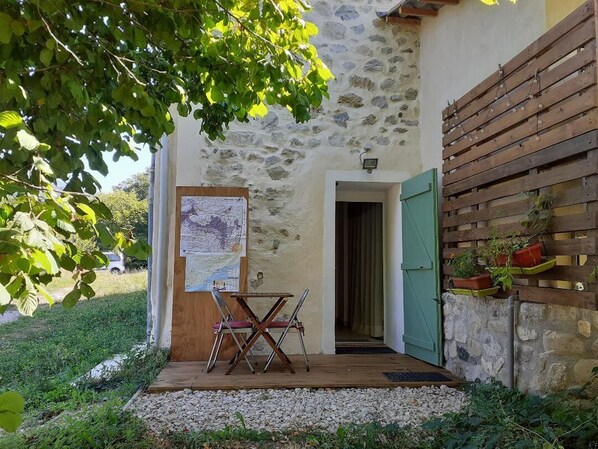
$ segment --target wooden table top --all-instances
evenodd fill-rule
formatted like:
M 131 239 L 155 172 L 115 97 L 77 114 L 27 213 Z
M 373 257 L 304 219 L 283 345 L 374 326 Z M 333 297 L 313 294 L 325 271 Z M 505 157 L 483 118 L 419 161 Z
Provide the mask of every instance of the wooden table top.
M 281 297 L 293 297 L 293 294 L 286 292 L 238 292 L 230 294 L 232 297 L 255 298 L 259 298 L 263 297 L 267 298 L 274 297 L 280 298 Z

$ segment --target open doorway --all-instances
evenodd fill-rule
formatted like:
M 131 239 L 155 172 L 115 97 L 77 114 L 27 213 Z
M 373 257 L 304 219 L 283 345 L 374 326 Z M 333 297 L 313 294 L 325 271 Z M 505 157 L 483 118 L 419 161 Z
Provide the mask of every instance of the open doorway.
M 335 331 L 336 353 L 353 353 L 392 352 L 384 343 L 384 292 L 384 219 L 382 202 L 336 201 L 335 282 Z

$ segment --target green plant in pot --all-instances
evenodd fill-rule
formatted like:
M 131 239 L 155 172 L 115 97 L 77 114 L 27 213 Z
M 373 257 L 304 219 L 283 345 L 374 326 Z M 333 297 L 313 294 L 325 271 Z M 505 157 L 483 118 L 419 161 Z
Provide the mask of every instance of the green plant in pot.
M 539 265 L 542 259 L 542 250 L 543 244 L 537 241 L 541 236 L 547 232 L 553 214 L 552 207 L 554 196 L 551 191 L 541 194 L 528 193 L 533 197 L 534 201 L 531 207 L 519 224 L 525 228 L 525 235 L 517 235 L 518 241 L 513 241 L 513 266 L 522 267 L 529 267 Z
M 469 249 L 456 256 L 451 257 L 450 265 L 454 267 L 453 274 L 450 281 L 454 288 L 461 288 L 473 290 L 484 290 L 492 287 L 492 280 L 490 275 L 486 273 L 481 273 L 482 269 L 478 263 L 478 256 L 474 250 Z
M 501 236 L 495 227 L 490 230 L 490 237 L 484 246 L 479 248 L 480 257 L 484 260 L 487 270 L 490 274 L 494 284 L 499 286 L 505 291 L 511 289 L 513 282 L 513 275 L 511 271 L 513 264 L 514 253 L 527 245 L 529 241 L 526 237 L 518 234 L 512 234 Z

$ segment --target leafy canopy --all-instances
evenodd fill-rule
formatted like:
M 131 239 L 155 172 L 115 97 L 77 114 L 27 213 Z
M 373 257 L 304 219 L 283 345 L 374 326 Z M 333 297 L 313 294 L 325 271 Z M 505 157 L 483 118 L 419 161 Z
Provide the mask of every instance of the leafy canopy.
M 327 82 L 332 76 L 308 40 L 317 33 L 317 27 L 301 18 L 308 5 L 302 0 L 101 0 L 81 1 L 59 0 L 0 0 L 0 312 L 14 302 L 22 313 L 30 315 L 35 311 L 40 294 L 52 304 L 52 297 L 43 286 L 65 270 L 72 271 L 77 283 L 62 305 L 74 305 L 80 298 L 93 296 L 93 269 L 107 263 L 101 252 L 80 250 L 70 242 L 74 235 L 81 239 L 99 238 L 105 247 L 121 246 L 130 257 L 147 255 L 147 245 L 110 231 L 103 223 L 111 218 L 110 210 L 95 196 L 100 186 L 84 166 L 84 157 L 92 170 L 107 174 L 104 159 L 109 152 L 116 161 L 123 156 L 135 160 L 138 146 L 145 145 L 157 151 L 162 136 L 173 132 L 174 127 L 169 108 L 175 106 L 179 114 L 201 120 L 200 129 L 212 138 L 223 137 L 223 131 L 232 120 L 247 121 L 252 117 L 265 115 L 269 104 L 285 105 L 297 121 L 304 121 L 327 94 Z

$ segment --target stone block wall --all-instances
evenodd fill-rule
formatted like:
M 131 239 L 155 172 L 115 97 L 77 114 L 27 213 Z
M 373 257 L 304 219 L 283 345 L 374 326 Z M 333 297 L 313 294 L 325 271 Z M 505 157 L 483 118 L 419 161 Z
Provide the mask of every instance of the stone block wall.
M 515 379 L 517 388 L 523 391 L 542 393 L 553 392 L 584 385 L 590 378 L 592 369 L 598 365 L 598 312 L 562 306 L 521 302 L 516 304 L 515 315 Z M 508 311 L 505 299 L 477 298 L 446 293 L 443 296 L 444 352 L 447 368 L 457 375 L 468 380 L 495 378 L 503 382 L 507 380 L 506 351 L 508 343 Z M 593 396 L 598 395 L 598 382 L 594 382 L 590 391 Z
M 244 124 L 232 123 L 224 141 L 212 141 L 198 134 L 198 124 L 191 118 L 177 117 L 177 185 L 250 187 L 249 276 L 252 290 L 275 291 L 282 289 L 298 294 L 306 288 L 311 288 L 302 319 L 310 324 L 306 337 L 309 352 L 320 352 L 321 342 L 323 267 L 323 224 L 325 175 L 327 170 L 362 170 L 359 155 L 367 144 L 371 149 L 367 156 L 379 158 L 378 170 L 401 171 L 415 175 L 422 171 L 419 138 L 419 27 L 389 25 L 376 17 L 376 8 L 385 9 L 385 2 L 364 2 L 360 0 L 314 0 L 307 18 L 320 29 L 314 41 L 321 57 L 337 78 L 329 84 L 330 99 L 326 99 L 309 122 L 297 124 L 286 109 L 272 107 L 266 117 Z

